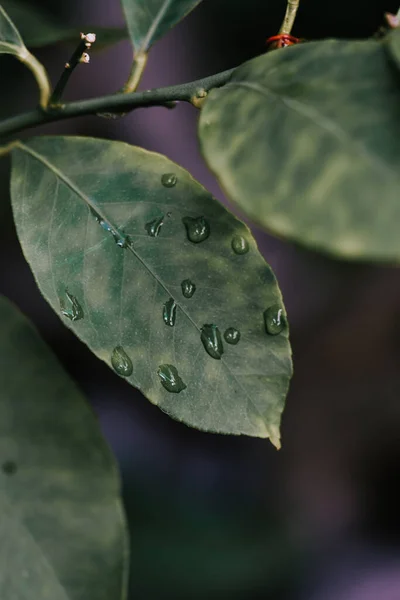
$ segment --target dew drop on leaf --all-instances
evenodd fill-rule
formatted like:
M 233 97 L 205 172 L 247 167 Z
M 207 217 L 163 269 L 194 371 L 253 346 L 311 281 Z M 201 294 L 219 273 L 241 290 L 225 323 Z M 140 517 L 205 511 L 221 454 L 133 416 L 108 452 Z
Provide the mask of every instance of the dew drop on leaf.
M 124 249 L 127 248 L 130 242 L 130 238 L 124 234 L 116 232 L 117 231 L 112 231 L 112 234 L 116 243 L 119 247 Z
M 79 302 L 76 297 L 71 294 L 65 289 L 65 298 L 59 298 L 61 312 L 65 317 L 74 322 L 79 320 L 84 317 L 84 313 L 82 308 Z
M 105 220 L 97 213 L 92 209 L 91 211 L 94 217 L 103 230 L 108 231 L 106 232 L 111 233 L 117 245 L 122 248 L 127 248 L 130 242 L 129 236 L 128 236 L 123 233 L 116 230 Z
M 175 366 L 168 364 L 164 364 L 159 366 L 157 373 L 160 379 L 163 386 L 168 392 L 175 393 L 179 393 L 187 387 L 181 378 Z
M 194 294 L 196 290 L 196 285 L 189 279 L 187 279 L 182 281 L 181 285 L 183 297 L 190 299 Z
M 232 327 L 225 330 L 224 334 L 224 338 L 226 342 L 232 345 L 236 345 L 240 340 L 241 335 L 239 331 Z
M 178 179 L 176 175 L 173 173 L 164 173 L 161 178 L 161 182 L 164 187 L 170 188 L 174 187 L 177 183 Z
M 111 357 L 111 362 L 113 367 L 117 374 L 123 377 L 128 377 L 133 373 L 133 368 L 132 361 L 121 346 L 114 347 Z
M 242 236 L 238 235 L 235 235 L 232 240 L 231 245 L 233 250 L 236 254 L 241 255 L 246 254 L 249 250 L 249 244 L 247 240 Z
M 264 320 L 266 332 L 270 335 L 277 335 L 281 333 L 285 327 L 286 321 L 283 310 L 280 306 L 276 304 L 264 311 Z
M 158 237 L 164 222 L 164 215 L 161 216 L 151 221 L 147 223 L 146 222 L 145 228 L 149 236 L 154 237 Z
M 224 352 L 221 334 L 217 326 L 213 324 L 205 324 L 201 329 L 201 340 L 206 351 L 212 358 L 219 360 Z
M 174 299 L 172 298 L 171 298 L 164 304 L 163 309 L 163 319 L 166 325 L 172 327 L 175 325 L 176 319 L 176 304 Z
M 186 228 L 187 236 L 190 241 L 194 243 L 199 243 L 205 240 L 209 237 L 210 233 L 210 228 L 209 224 L 206 219 L 202 216 L 196 218 L 188 217 L 183 217 L 182 221 Z

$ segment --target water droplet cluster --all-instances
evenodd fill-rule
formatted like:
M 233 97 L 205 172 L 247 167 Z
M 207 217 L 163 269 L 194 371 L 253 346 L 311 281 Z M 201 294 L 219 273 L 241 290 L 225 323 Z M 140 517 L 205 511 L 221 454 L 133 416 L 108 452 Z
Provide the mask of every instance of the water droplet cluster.
M 200 332 L 200 339 L 207 354 L 214 359 L 221 360 L 224 350 L 221 333 L 217 325 L 211 323 L 202 325 Z M 208 239 L 210 235 L 210 224 L 204 216 L 192 217 L 186 216 L 181 220 L 186 230 L 187 239 L 194 244 L 198 244 Z M 170 364 L 161 364 L 158 369 L 157 373 L 164 389 L 171 393 L 180 393 L 187 387 L 180 376 L 176 367 Z M 286 319 L 282 308 L 276 304 L 266 309 L 263 314 L 266 333 L 272 336 L 280 334 L 286 326 Z M 131 377 L 133 370 L 133 363 L 123 347 L 119 345 L 114 348 L 111 355 L 111 363 L 116 373 L 123 377 Z M 72 321 L 77 321 L 84 317 L 83 310 L 77 298 L 65 290 L 65 297 L 60 298 L 60 309 L 62 314 Z M 113 227 L 109 222 L 93 210 L 93 215 L 100 226 L 112 235 L 117 245 L 122 248 L 128 248 L 131 238 Z M 163 305 L 162 317 L 165 324 L 173 328 L 176 322 L 177 306 L 175 299 L 171 296 Z M 231 248 L 236 255 L 248 254 L 250 247 L 248 240 L 241 235 L 233 235 L 231 242 Z M 150 237 L 158 238 L 164 222 L 164 214 L 146 223 L 145 229 Z M 226 343 L 233 346 L 237 345 L 241 338 L 241 332 L 232 326 L 225 330 L 223 337 Z M 186 279 L 181 282 L 182 296 L 190 300 L 196 292 L 196 284 L 190 279 Z M 167 188 L 174 188 L 178 182 L 178 178 L 175 173 L 164 173 L 161 178 L 162 185 Z M 5 473 L 6 462 L 2 467 Z M 171 217 L 172 213 L 167 213 L 167 217 Z

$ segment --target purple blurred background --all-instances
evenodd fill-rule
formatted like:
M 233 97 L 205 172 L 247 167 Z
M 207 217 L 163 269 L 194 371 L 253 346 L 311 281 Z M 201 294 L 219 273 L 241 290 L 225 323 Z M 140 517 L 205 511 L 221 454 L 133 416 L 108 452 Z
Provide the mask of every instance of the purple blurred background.
M 211 435 L 195 431 L 169 419 L 92 355 L 64 326 L 41 297 L 23 258 L 14 232 L 7 190 L 8 159 L 0 161 L 1 292 L 10 298 L 29 316 L 89 398 L 99 416 L 103 430 L 121 465 L 132 546 L 131 599 L 146 600 L 182 599 L 365 600 L 400 600 L 400 553 L 398 477 L 400 454 L 400 272 L 396 269 L 335 261 L 280 241 L 254 228 L 259 246 L 280 281 L 291 324 L 295 373 L 282 423 L 283 449 L 278 453 L 267 441 Z M 204 0 L 197 10 L 153 48 L 142 89 L 193 80 L 236 65 L 265 51 L 265 38 L 276 33 L 285 9 L 285 0 Z M 93 117 L 46 126 L 39 133 L 67 133 L 123 140 L 163 153 L 185 167 L 224 203 L 223 195 L 200 155 L 196 138 L 197 110 L 182 102 L 174 111 L 158 108 L 140 110 L 118 121 L 108 121 Z M 383 24 L 383 11 L 397 12 L 396 2 L 303 0 L 294 33 L 309 39 L 370 36 Z M 71 81 L 67 98 L 74 99 L 114 92 L 126 81 L 132 53 L 127 41 L 101 53 L 92 53 L 90 65 L 78 68 Z M 122 25 L 123 19 L 118 0 L 92 0 L 58 3 L 41 1 L 55 17 L 77 26 Z M 4 117 L 34 105 L 37 92 L 29 74 L 11 59 L 1 58 L 2 87 L 1 108 Z M 72 49 L 62 45 L 37 51 L 55 82 Z

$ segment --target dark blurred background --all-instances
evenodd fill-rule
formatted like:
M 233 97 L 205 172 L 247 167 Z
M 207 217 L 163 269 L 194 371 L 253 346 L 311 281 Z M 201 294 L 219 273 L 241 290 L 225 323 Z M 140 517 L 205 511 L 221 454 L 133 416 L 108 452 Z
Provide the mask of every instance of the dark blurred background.
M 268 441 L 203 434 L 171 420 L 103 364 L 65 328 L 40 295 L 20 251 L 12 220 L 8 192 L 9 159 L 0 161 L 0 228 L 1 292 L 13 300 L 35 323 L 71 375 L 78 381 L 99 415 L 101 426 L 118 459 L 122 472 L 125 504 L 130 526 L 132 549 L 130 599 L 143 600 L 185 599 L 346 600 L 400 600 L 400 551 L 398 478 L 400 455 L 400 272 L 393 268 L 338 262 L 277 240 L 253 227 L 261 250 L 279 278 L 290 320 L 295 372 L 282 424 L 283 449 L 278 453 Z M 206 0 L 183 22 L 154 47 L 142 85 L 144 89 L 193 80 L 236 65 L 265 51 L 265 39 L 278 31 L 286 0 Z M 197 110 L 181 103 L 175 110 L 142 109 L 116 122 L 92 117 L 47 126 L 33 133 L 67 133 L 123 140 L 163 153 L 185 167 L 223 202 L 223 194 L 201 158 L 196 138 Z M 383 24 L 383 11 L 397 12 L 396 1 L 363 0 L 303 0 L 293 34 L 309 39 L 368 37 Z M 115 92 L 127 77 L 132 53 L 128 41 L 100 53 L 92 53 L 91 64 L 80 67 L 73 76 L 67 96 L 70 100 Z M 71 0 L 67 3 L 32 1 L 32 5 L 45 7 L 57 20 L 96 31 L 96 25 L 122 25 L 122 14 L 118 0 Z M 38 96 L 30 74 L 9 57 L 0 59 L 1 90 L 0 111 L 3 117 L 33 106 Z M 68 44 L 37 51 L 55 82 L 72 49 Z

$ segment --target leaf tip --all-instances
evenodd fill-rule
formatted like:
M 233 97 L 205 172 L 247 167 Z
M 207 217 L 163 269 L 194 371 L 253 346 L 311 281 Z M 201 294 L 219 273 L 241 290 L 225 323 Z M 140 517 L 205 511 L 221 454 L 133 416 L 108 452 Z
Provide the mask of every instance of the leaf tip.
M 281 448 L 281 443 L 279 427 L 277 426 L 270 426 L 269 431 L 269 437 L 270 441 L 274 447 L 278 450 L 282 449 Z

